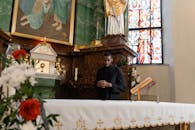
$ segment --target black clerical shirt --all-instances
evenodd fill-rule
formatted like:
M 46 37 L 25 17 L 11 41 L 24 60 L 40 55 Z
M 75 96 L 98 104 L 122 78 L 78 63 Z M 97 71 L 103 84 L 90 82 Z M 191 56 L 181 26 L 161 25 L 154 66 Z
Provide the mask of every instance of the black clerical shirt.
M 98 93 L 98 98 L 104 100 L 115 99 L 119 99 L 119 95 L 120 91 L 125 91 L 126 87 L 125 81 L 123 75 L 121 71 L 118 67 L 112 65 L 108 67 L 104 67 L 98 70 L 96 78 L 96 84 L 97 86 L 97 82 L 101 80 L 106 80 L 108 82 L 112 83 L 112 87 L 102 88 L 96 86 Z

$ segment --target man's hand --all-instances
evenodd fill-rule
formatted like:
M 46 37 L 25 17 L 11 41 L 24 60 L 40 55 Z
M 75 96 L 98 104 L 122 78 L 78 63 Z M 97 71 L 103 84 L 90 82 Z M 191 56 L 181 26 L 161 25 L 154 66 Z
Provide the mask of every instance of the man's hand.
M 101 80 L 97 82 L 97 87 L 105 88 L 110 87 L 112 87 L 112 83 L 110 83 L 105 80 Z

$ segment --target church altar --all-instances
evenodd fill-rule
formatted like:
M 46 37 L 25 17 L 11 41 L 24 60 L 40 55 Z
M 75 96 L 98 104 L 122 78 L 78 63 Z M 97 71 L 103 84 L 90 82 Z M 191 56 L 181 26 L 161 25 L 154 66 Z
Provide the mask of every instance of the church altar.
M 174 125 L 184 123 L 195 123 L 195 105 L 193 104 L 176 103 L 162 102 L 143 101 L 113 100 L 72 100 L 54 99 L 46 100 L 46 103 L 44 104 L 47 114 L 52 113 L 61 114 L 58 118 L 59 123 L 55 125 L 58 130 L 90 130 L 99 129 L 97 130 L 104 129 L 116 129 L 125 128 L 123 129 L 132 128 L 137 128 L 148 127 L 153 126 L 151 127 L 166 125 Z

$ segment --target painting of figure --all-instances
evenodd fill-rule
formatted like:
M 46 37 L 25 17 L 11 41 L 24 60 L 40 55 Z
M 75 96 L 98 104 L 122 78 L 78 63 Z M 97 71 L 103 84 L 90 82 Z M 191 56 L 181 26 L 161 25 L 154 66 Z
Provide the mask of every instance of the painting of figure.
M 13 20 L 11 33 L 14 35 L 30 38 L 32 38 L 40 40 L 46 37 L 47 40 L 53 42 L 65 44 L 72 45 L 73 38 L 74 22 L 74 18 L 75 0 L 16 0 L 14 6 Z

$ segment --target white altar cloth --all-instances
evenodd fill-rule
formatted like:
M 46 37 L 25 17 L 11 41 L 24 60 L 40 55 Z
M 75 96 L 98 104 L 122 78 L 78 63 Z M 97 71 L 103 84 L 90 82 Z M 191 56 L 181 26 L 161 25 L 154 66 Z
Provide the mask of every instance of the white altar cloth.
M 51 100 L 46 100 L 46 103 L 44 104 L 47 114 L 52 113 L 60 114 L 59 118 L 60 126 L 60 130 L 83 130 L 106 129 L 133 128 L 137 127 L 139 128 L 153 126 L 172 125 L 182 123 L 191 123 L 195 122 L 195 104 L 170 103 L 166 102 L 159 102 L 161 103 L 146 101 L 131 101 L 117 100 L 119 101 L 109 100 L 104 101 L 102 100 L 65 100 L 53 99 Z

